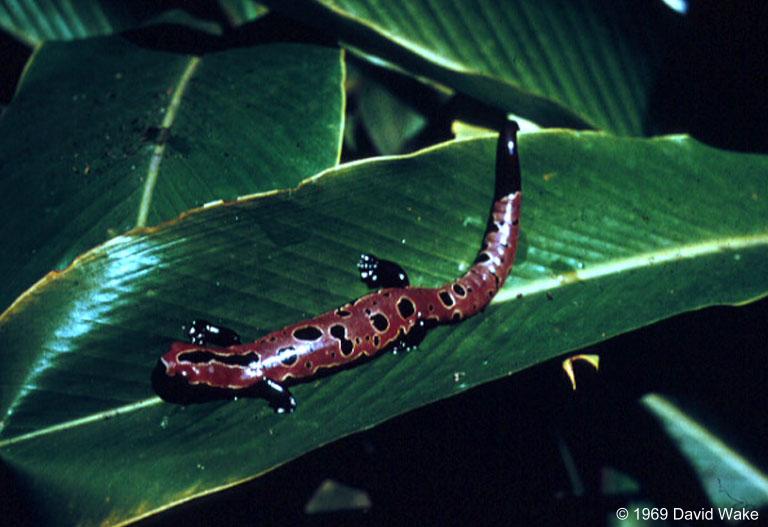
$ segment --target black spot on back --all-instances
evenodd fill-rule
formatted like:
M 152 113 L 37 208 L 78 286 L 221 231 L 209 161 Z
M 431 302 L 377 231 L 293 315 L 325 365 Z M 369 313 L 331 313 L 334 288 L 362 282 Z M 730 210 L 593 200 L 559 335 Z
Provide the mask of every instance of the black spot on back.
M 354 343 L 350 340 L 346 338 L 346 330 L 344 326 L 336 324 L 338 325 L 334 325 L 330 328 L 330 332 L 333 337 L 340 341 L 340 350 L 343 356 L 348 356 L 354 349 Z
M 451 287 L 455 293 L 461 297 L 465 297 L 466 293 L 465 289 L 459 284 L 455 284 Z
M 348 311 L 340 308 L 341 309 L 337 309 L 336 314 L 340 317 L 345 318 L 351 316 L 351 312 Z
M 330 328 L 330 332 L 333 337 L 337 339 L 341 339 L 345 337 L 346 331 L 345 327 L 341 325 L 334 325 Z
M 377 313 L 371 317 L 371 322 L 375 329 L 381 332 L 383 332 L 387 330 L 389 326 L 389 322 L 387 318 L 382 313 Z
M 404 297 L 399 300 L 397 304 L 397 308 L 401 317 L 405 319 L 413 315 L 415 311 L 415 307 L 413 303 L 407 298 Z
M 441 300 L 445 306 L 449 307 L 453 305 L 454 304 L 454 300 L 453 299 L 449 293 L 445 291 L 441 291 L 439 294 Z
M 287 366 L 291 366 L 297 362 L 298 356 L 296 352 L 294 347 L 288 347 L 279 349 L 277 354 L 281 362 L 282 363 Z
M 293 334 L 294 337 L 300 340 L 309 341 L 313 341 L 317 340 L 322 337 L 322 331 L 316 327 L 312 326 L 308 326 L 306 327 L 300 328 L 294 331 Z

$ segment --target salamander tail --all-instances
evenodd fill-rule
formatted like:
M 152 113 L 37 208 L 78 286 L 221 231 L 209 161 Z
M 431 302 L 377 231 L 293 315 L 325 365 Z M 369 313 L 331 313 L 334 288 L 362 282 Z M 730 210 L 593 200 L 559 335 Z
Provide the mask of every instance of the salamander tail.
M 518 152 L 517 134 L 519 127 L 517 123 L 513 120 L 507 120 L 499 135 L 496 158 L 496 167 L 495 200 L 521 190 L 521 185 L 520 166 Z

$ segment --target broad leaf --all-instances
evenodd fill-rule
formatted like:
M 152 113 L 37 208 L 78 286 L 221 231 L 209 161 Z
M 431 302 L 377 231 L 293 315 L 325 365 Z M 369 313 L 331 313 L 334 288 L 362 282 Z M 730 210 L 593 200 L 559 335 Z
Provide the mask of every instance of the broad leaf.
M 503 2 L 491 0 L 447 0 L 436 3 L 428 0 L 281 0 L 267 2 L 272 8 L 323 28 L 332 27 L 351 45 L 374 57 L 382 58 L 410 71 L 431 78 L 458 91 L 547 126 L 602 128 L 621 134 L 636 135 L 643 133 L 660 60 L 660 52 L 672 31 L 674 17 L 658 3 L 592 0 L 545 2 L 534 0 Z
M 386 354 L 369 363 L 294 388 L 300 408 L 290 416 L 274 415 L 263 401 L 246 399 L 179 407 L 153 398 L 149 376 L 159 357 L 190 319 L 202 316 L 233 328 L 247 338 L 335 307 L 366 292 L 353 265 L 362 250 L 400 261 L 416 285 L 435 286 L 458 275 L 471 263 L 480 242 L 492 194 L 494 138 L 451 142 L 411 156 L 358 162 L 334 169 L 293 190 L 196 211 L 161 226 L 127 233 L 84 255 L 71 267 L 32 288 L 0 318 L 0 407 L 3 413 L 0 456 L 25 482 L 42 516 L 59 523 L 119 523 L 253 477 L 321 445 L 417 407 L 678 312 L 714 304 L 747 302 L 768 292 L 768 183 L 768 157 L 720 152 L 681 136 L 649 140 L 623 139 L 595 133 L 551 132 L 521 135 L 520 144 L 524 176 L 523 235 L 519 261 L 510 280 L 485 313 L 457 325 L 434 329 L 417 351 L 398 355 Z
M 146 50 L 117 37 L 43 45 L 34 56 L 15 99 L 0 121 L 0 209 L 4 212 L 0 235 L 6 246 L 0 259 L 0 306 L 6 307 L 16 296 L 51 269 L 62 268 L 87 249 L 137 225 L 154 224 L 174 217 L 190 208 L 218 199 L 231 200 L 241 195 L 296 185 L 300 180 L 337 163 L 341 141 L 344 98 L 340 50 L 296 44 L 273 44 L 227 51 L 198 57 Z
M 27 44 L 34 45 L 50 40 L 71 40 L 111 34 L 144 26 L 165 23 L 185 26 L 197 30 L 215 34 L 221 33 L 221 27 L 214 21 L 200 18 L 189 12 L 178 9 L 168 9 L 167 3 L 145 0 L 133 0 L 129 2 L 119 2 L 100 0 L 2 0 L 0 4 L 0 28 L 8 32 Z M 219 0 L 218 6 L 228 26 L 236 26 L 255 19 L 266 13 L 266 8 L 250 0 Z M 176 2 L 183 6 L 184 2 Z
M 37 44 L 46 40 L 69 40 L 109 34 L 136 27 L 161 14 L 163 9 L 158 3 L 144 0 L 129 2 L 113 2 L 101 0 L 5 0 L 0 3 L 0 27 L 28 44 Z
M 359 95 L 358 108 L 360 121 L 365 128 L 377 152 L 384 155 L 402 153 L 406 144 L 424 129 L 427 119 L 420 113 L 406 104 L 384 86 L 372 78 L 362 76 L 362 85 Z
M 699 477 L 700 481 L 712 504 L 720 508 L 745 507 L 753 510 L 765 508 L 768 504 L 768 476 L 721 439 L 717 434 L 672 401 L 660 394 L 648 394 L 642 398 L 643 405 L 654 415 L 683 454 Z
M 267 13 L 267 9 L 262 5 L 257 3 L 253 0 L 218 0 L 219 7 L 224 14 L 230 26 L 238 26 L 261 17 Z

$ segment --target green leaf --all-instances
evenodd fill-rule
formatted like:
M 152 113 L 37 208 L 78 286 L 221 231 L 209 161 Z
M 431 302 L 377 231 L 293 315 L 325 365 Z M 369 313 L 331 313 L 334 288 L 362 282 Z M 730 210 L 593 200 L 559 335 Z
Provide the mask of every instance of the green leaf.
M 384 155 L 401 153 L 407 143 L 423 130 L 426 124 L 426 120 L 424 116 L 409 106 L 383 85 L 370 77 L 362 77 L 358 106 L 360 118 L 377 152 Z
M 252 0 L 218 0 L 219 6 L 225 14 L 230 26 L 236 27 L 259 18 L 268 12 L 267 8 L 259 4 Z
M 448 0 L 437 3 L 427 0 L 283 0 L 267 2 L 272 8 L 323 28 L 333 27 L 343 39 L 375 60 L 383 59 L 414 73 L 431 78 L 458 91 L 547 126 L 599 128 L 627 135 L 642 135 L 659 63 L 659 53 L 671 32 L 671 14 L 660 5 L 649 6 L 647 2 L 614 2 L 610 0 L 552 1 L 525 0 L 512 3 L 489 0 Z
M 370 251 L 403 264 L 415 285 L 435 286 L 460 274 L 473 260 L 480 243 L 493 190 L 494 138 L 450 142 L 415 155 L 353 163 L 333 169 L 293 190 L 191 212 L 180 220 L 128 233 L 90 251 L 64 272 L 52 275 L 25 294 L 0 319 L 0 408 L 3 416 L 0 444 L 1 459 L 25 481 L 36 509 L 54 523 L 120 523 L 254 477 L 319 446 L 412 409 L 673 314 L 714 304 L 747 302 L 768 292 L 768 182 L 768 157 L 718 151 L 681 136 L 644 140 L 562 131 L 520 136 L 524 186 L 521 251 L 511 278 L 486 312 L 462 323 L 433 329 L 417 352 L 384 355 L 371 362 L 294 388 L 300 408 L 289 416 L 274 415 L 263 401 L 244 399 L 180 407 L 153 398 L 149 373 L 188 320 L 201 316 L 232 328 L 248 338 L 333 308 L 366 292 L 354 269 L 359 252 Z
M 338 49 L 294 44 L 270 44 L 195 57 L 147 50 L 116 37 L 43 45 L 32 59 L 15 99 L 0 120 L 0 210 L 4 211 L 0 239 L 8 241 L 0 259 L 0 306 L 7 306 L 16 296 L 50 270 L 63 268 L 85 250 L 133 227 L 167 220 L 190 208 L 218 199 L 231 200 L 241 195 L 296 185 L 299 181 L 337 163 L 343 131 L 343 67 Z
M 185 28 L 194 32 L 195 36 L 202 36 L 205 34 L 221 36 L 223 33 L 223 28 L 221 23 L 196 17 L 192 14 L 182 9 L 172 9 L 167 11 L 163 11 L 142 23 L 140 27 L 163 26 L 177 26 L 174 30 Z
M 746 507 L 751 510 L 764 509 L 768 504 L 768 476 L 726 443 L 704 424 L 698 421 L 677 404 L 660 394 L 650 394 L 643 397 L 643 405 L 654 415 L 683 454 L 699 477 L 701 485 L 714 506 L 722 508 Z
M 112 34 L 140 27 L 168 23 L 182 26 L 213 34 L 220 34 L 223 27 L 216 21 L 203 19 L 181 9 L 170 9 L 162 2 L 143 0 L 133 0 L 129 2 L 119 2 L 100 0 L 5 0 L 0 3 L 0 27 L 28 45 L 35 45 L 50 40 L 72 40 Z M 218 0 L 218 6 L 228 27 L 234 27 L 256 19 L 268 13 L 265 7 L 250 0 Z
M 136 27 L 162 12 L 163 7 L 156 2 L 143 0 L 128 2 L 116 2 L 100 0 L 4 0 L 0 5 L 0 27 L 29 44 L 36 44 L 46 40 L 69 40 L 109 34 Z

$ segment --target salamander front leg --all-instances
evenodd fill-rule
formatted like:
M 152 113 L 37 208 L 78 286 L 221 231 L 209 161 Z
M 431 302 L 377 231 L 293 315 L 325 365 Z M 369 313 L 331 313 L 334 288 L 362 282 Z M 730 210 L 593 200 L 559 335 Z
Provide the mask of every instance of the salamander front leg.
M 389 288 L 393 287 L 400 288 L 409 286 L 409 280 L 406 272 L 397 264 L 393 262 L 385 260 L 381 260 L 371 254 L 362 254 L 357 265 L 360 272 L 361 279 L 371 288 Z
M 297 405 L 296 401 L 288 389 L 277 382 L 270 379 L 263 380 L 264 396 L 270 406 L 275 412 L 280 414 L 285 413 L 290 413 L 294 411 Z
M 239 335 L 233 330 L 222 326 L 215 325 L 205 320 L 197 319 L 192 321 L 187 332 L 189 338 L 191 343 L 203 346 L 210 345 L 224 347 L 240 344 L 241 342 Z

